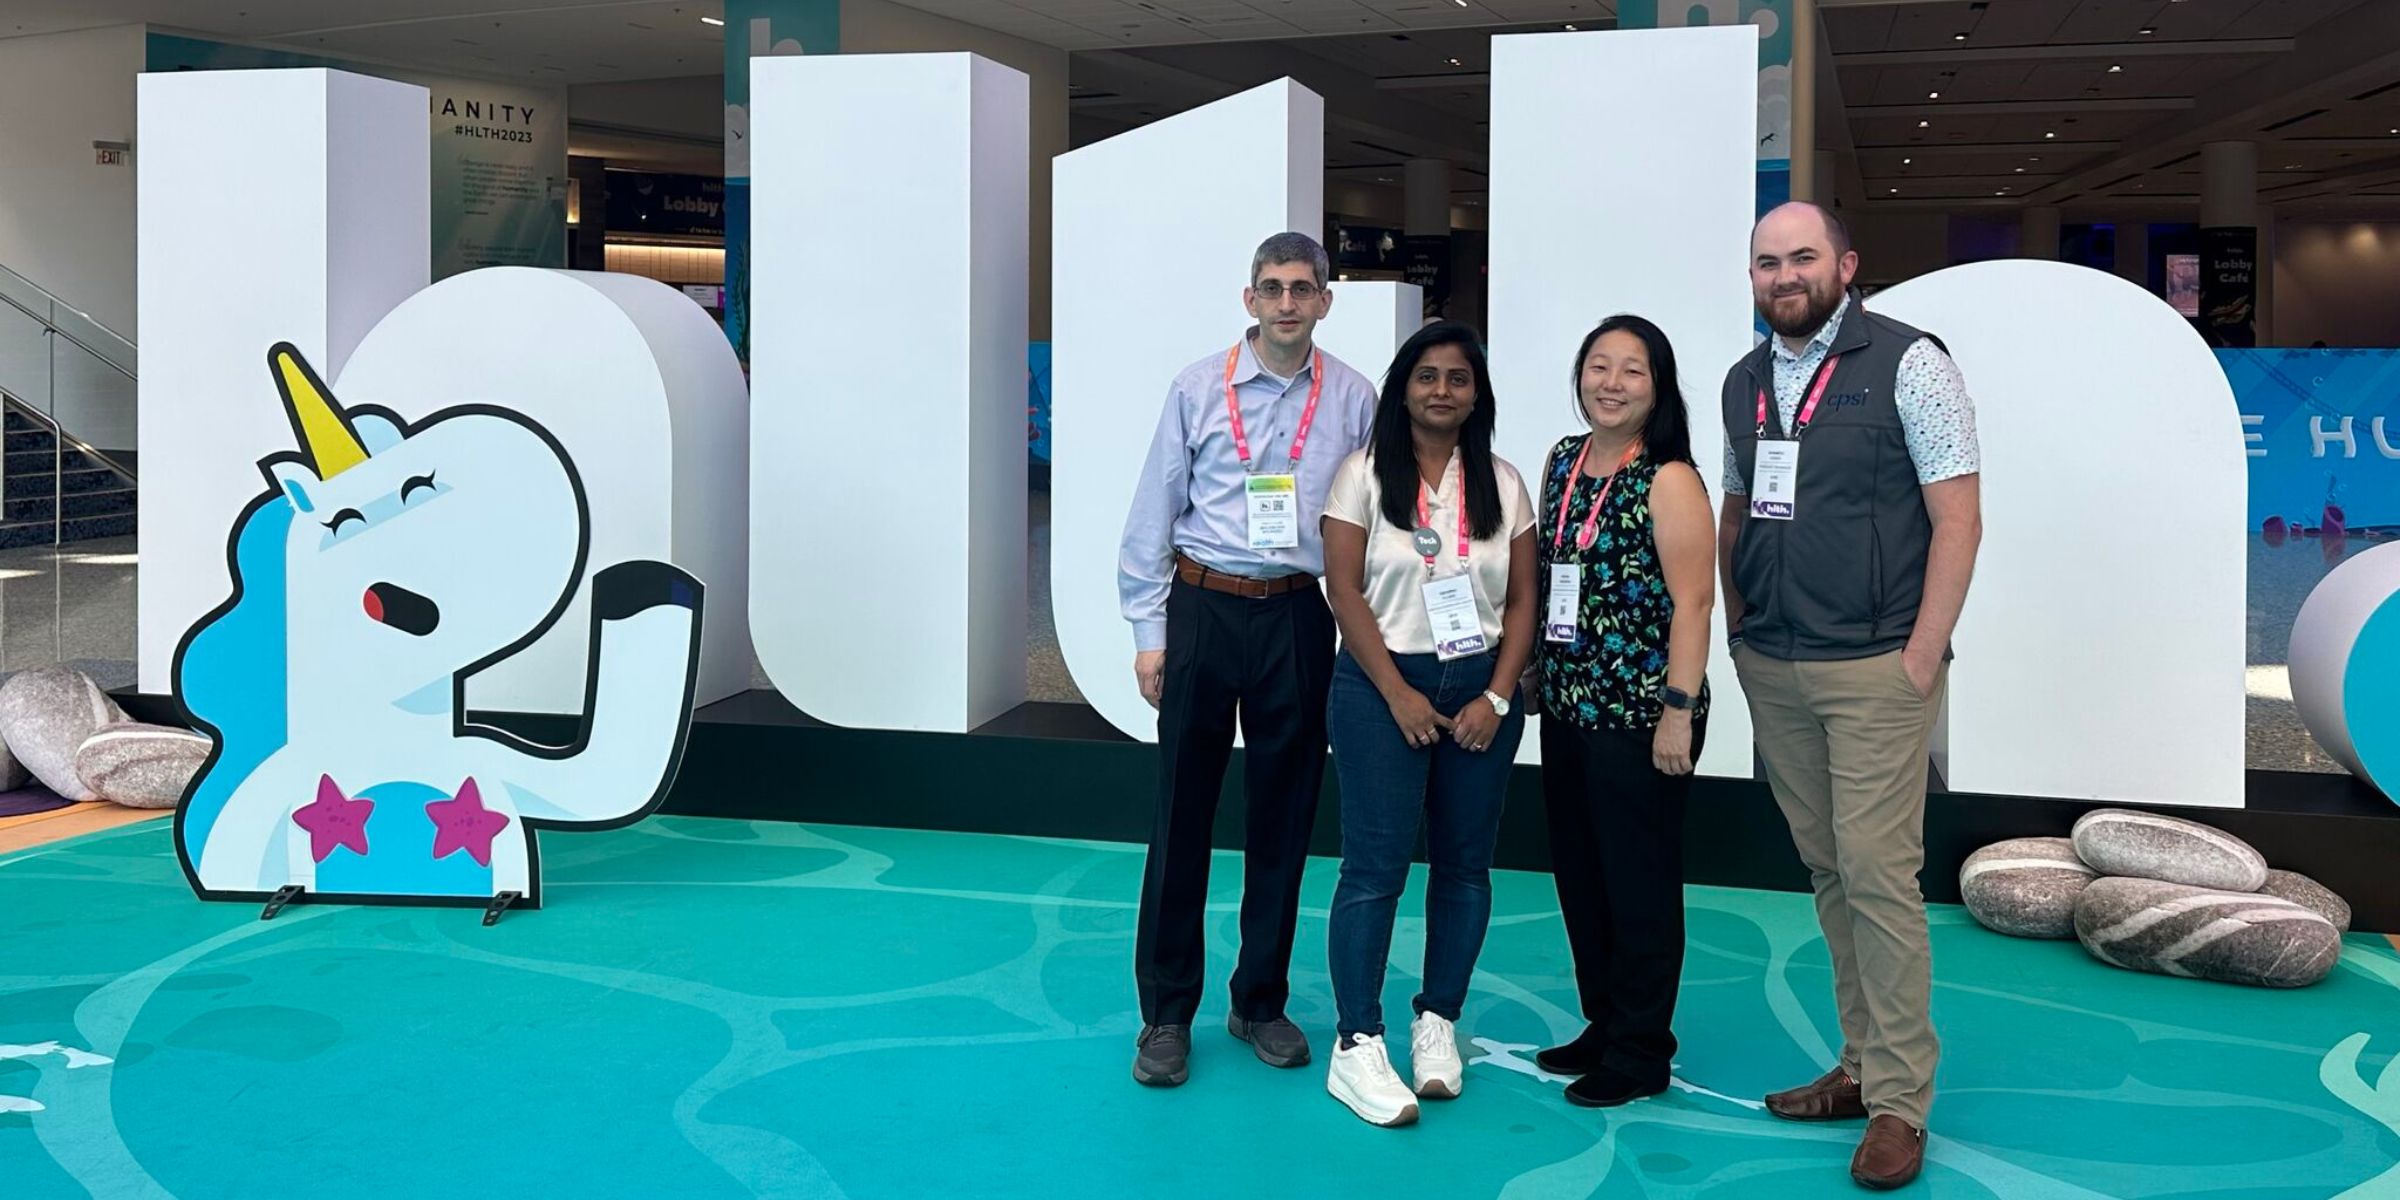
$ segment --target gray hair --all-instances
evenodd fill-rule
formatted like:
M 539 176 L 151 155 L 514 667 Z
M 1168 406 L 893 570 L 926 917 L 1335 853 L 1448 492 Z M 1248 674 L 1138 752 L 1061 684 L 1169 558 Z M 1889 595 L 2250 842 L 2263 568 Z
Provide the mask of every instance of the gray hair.
M 1305 263 L 1310 266 L 1316 283 L 1321 287 L 1325 285 L 1330 274 L 1331 264 L 1326 251 L 1316 239 L 1300 232 L 1283 232 L 1271 236 L 1262 243 L 1254 255 L 1249 277 L 1254 285 L 1264 268 L 1291 263 Z

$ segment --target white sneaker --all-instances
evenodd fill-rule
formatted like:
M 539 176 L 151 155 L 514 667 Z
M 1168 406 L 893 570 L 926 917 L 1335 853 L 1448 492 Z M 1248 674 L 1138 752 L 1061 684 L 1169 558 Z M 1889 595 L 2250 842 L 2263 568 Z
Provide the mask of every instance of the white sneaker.
M 1343 1048 L 1337 1038 L 1331 1057 L 1327 1083 L 1328 1091 L 1362 1119 L 1379 1127 L 1394 1127 L 1413 1123 L 1420 1115 L 1415 1098 L 1391 1066 L 1383 1039 L 1378 1036 L 1357 1036 L 1349 1048 Z
M 1463 1089 L 1463 1066 L 1457 1049 L 1455 1029 L 1452 1022 L 1432 1012 L 1425 1012 L 1418 1015 L 1412 1026 L 1412 1068 L 1415 1080 L 1414 1094 L 1427 1098 L 1457 1098 Z

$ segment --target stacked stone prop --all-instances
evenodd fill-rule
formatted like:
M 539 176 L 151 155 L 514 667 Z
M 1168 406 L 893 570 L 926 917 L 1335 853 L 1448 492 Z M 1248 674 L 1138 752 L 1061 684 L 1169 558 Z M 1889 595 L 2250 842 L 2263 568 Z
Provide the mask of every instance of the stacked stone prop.
M 2351 917 L 2348 904 L 2306 876 L 2270 868 L 2258 851 L 2231 835 L 2198 823 L 2150 813 L 2108 808 L 2089 813 L 2076 823 L 2071 838 L 2018 838 L 1996 843 L 1972 854 L 1960 870 L 1961 895 L 1972 917 L 1995 932 L 2026 938 L 2076 939 L 2098 960 L 2127 969 L 2266 987 L 2300 987 L 2316 983 L 2336 966 Z
M 17 672 L 0 684 L 0 784 L 5 791 L 24 785 L 28 775 L 70 801 L 105 800 L 137 808 L 173 809 L 211 750 L 210 739 L 188 730 L 134 723 L 92 678 L 70 667 L 58 665 Z

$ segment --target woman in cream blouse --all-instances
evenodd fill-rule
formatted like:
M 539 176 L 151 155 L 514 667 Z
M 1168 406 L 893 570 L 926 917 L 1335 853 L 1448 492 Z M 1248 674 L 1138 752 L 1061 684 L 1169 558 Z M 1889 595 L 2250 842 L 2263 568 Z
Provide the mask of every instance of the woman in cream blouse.
M 1491 451 L 1496 404 L 1477 333 L 1467 326 L 1443 321 L 1421 329 L 1402 346 L 1385 377 L 1367 449 L 1349 456 L 1336 475 L 1323 518 L 1327 594 L 1343 638 L 1327 709 L 1341 795 L 1344 860 L 1331 914 L 1329 955 L 1340 1033 L 1329 1070 L 1328 1090 L 1370 1124 L 1397 1126 L 1417 1119 L 1417 1098 L 1455 1098 L 1464 1081 L 1455 1028 L 1491 913 L 1489 871 L 1510 768 L 1524 727 L 1515 692 L 1534 645 L 1536 589 L 1532 506 L 1519 473 Z M 1424 989 L 1415 999 L 1410 1045 L 1414 1087 L 1401 1083 L 1384 1043 L 1380 1001 L 1395 914 L 1421 821 L 1429 848 Z

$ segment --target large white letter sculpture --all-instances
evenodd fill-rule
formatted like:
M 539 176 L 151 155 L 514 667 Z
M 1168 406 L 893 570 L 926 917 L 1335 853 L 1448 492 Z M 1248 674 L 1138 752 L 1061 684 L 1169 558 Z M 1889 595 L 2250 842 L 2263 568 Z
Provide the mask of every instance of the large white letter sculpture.
M 752 460 L 754 634 L 760 659 L 779 689 L 805 712 L 838 725 L 965 732 L 1025 699 L 1028 80 L 1020 72 L 970 54 L 757 58 L 751 67 L 753 421 Z
M 758 404 L 752 429 L 753 607 L 765 662 L 803 709 L 845 724 L 936 730 L 971 729 L 1021 696 L 1024 79 L 967 55 L 777 60 L 756 66 Z M 2216 805 L 2242 801 L 2243 441 L 2226 382 L 2203 346 L 2146 293 L 2079 269 L 2013 262 L 1943 271 L 1874 297 L 1873 304 L 1941 335 L 1964 367 L 1983 422 L 1987 538 L 1952 680 L 1948 778 L 1958 791 Z M 157 449 L 143 531 L 142 682 L 157 691 L 171 638 L 223 591 L 224 565 L 204 554 L 252 485 L 222 464 L 267 453 L 285 432 L 251 415 L 255 346 L 286 335 L 331 364 L 423 278 L 424 181 L 388 165 L 422 160 L 421 92 L 320 72 L 145 77 L 141 295 L 148 318 L 142 440 Z M 1494 42 L 1491 291 L 1502 453 L 1532 477 L 1555 438 L 1578 428 L 1567 358 L 1583 332 L 1614 311 L 1640 312 L 1667 329 L 1679 353 L 1698 466 L 1714 491 L 1722 465 L 1721 373 L 1753 343 L 1744 262 L 1753 195 L 1754 31 L 1741 27 L 1507 36 Z M 1115 583 L 1119 533 L 1168 378 L 1241 322 L 1234 306 L 1251 252 L 1267 233 L 1321 225 L 1323 102 L 1286 79 L 1068 154 L 1055 161 L 1054 606 L 1063 652 L 1087 699 L 1121 731 L 1149 739 L 1155 719 L 1135 691 Z M 664 475 L 592 480 L 689 515 L 726 510 L 665 499 L 741 484 L 716 439 L 685 444 L 685 406 L 713 422 L 713 368 L 662 370 L 665 386 L 634 403 L 671 413 L 676 449 Z M 1407 325 L 1390 309 L 1400 292 L 1350 287 L 1325 335 L 1372 376 Z M 1745 704 L 1719 654 L 1707 773 L 1747 776 L 1751 748 Z M 1185 269 L 1154 277 L 1129 268 L 1126 246 L 1174 244 Z M 298 110 L 318 123 L 268 153 L 244 134 Z M 523 339 L 523 313 L 459 315 L 456 327 Z M 395 407 L 413 376 L 393 362 L 359 377 Z M 538 352 L 591 354 L 615 323 L 576 344 Z M 252 295 L 219 302 L 237 277 Z
M 2293 625 L 2289 657 L 2293 696 L 2306 728 L 2336 761 L 2395 800 L 2400 800 L 2400 545 L 2387 544 L 2363 551 L 2334 569 L 2310 594 Z
M 1897 286 L 1870 301 L 1891 316 L 1937 334 L 1952 352 L 1978 404 L 1985 532 L 1974 587 L 1954 638 L 1959 657 L 1951 676 L 1946 775 L 1957 792 L 2237 807 L 2244 803 L 2246 467 L 2238 409 L 2222 369 L 2188 324 L 2144 290 L 2106 273 L 2059 263 L 2003 261 L 1950 268 Z
M 1745 263 L 1754 214 L 1757 30 L 1744 24 L 1725 28 L 1524 35 L 1493 38 L 1490 281 L 1491 364 L 1502 407 L 1497 446 L 1537 490 L 1544 456 L 1560 437 L 1583 428 L 1573 388 L 1575 349 L 1588 331 L 1612 313 L 1632 312 L 1658 323 L 1675 349 L 1691 425 L 1693 454 L 1713 497 L 1718 488 L 1724 442 L 1717 395 L 1725 369 L 1754 345 Z M 1749 715 L 1719 638 L 1712 636 L 1710 729 L 1700 768 L 1706 774 L 1749 777 L 1752 763 Z M 1538 736 L 1527 736 L 1519 760 L 1538 760 Z
M 1253 254 L 1266 235 L 1285 230 L 1316 231 L 1323 221 L 1323 101 L 1285 79 L 1063 155 L 1054 162 L 1052 579 L 1053 606 L 1062 652 L 1085 698 L 1120 730 L 1145 740 L 1155 738 L 1155 717 L 1134 686 L 1133 642 L 1117 601 L 1118 545 L 1135 484 L 1169 382 L 1182 367 L 1237 338 L 1244 326 L 1239 301 Z M 1128 248 L 1172 244 L 1177 268 L 1160 273 L 1138 264 Z M 1372 376 L 1383 363 L 1352 363 Z
M 370 400 L 410 420 L 446 403 L 503 403 L 557 432 L 591 495 L 591 538 L 600 558 L 677 561 L 717 589 L 695 699 L 703 704 L 747 687 L 750 657 L 742 610 L 747 499 L 740 452 L 748 420 L 737 362 L 706 316 L 661 284 L 620 276 L 510 268 L 470 272 L 430 289 L 425 89 L 321 70 L 199 72 L 142 76 L 138 95 L 145 140 L 139 222 L 139 293 L 145 320 L 140 440 L 145 451 L 138 645 L 141 689 L 167 692 L 176 639 L 228 591 L 223 535 L 257 489 L 256 461 L 291 443 L 291 428 L 258 398 L 260 353 L 273 342 L 291 341 L 350 403 Z M 470 685 L 474 707 L 560 713 L 581 712 L 586 691 L 583 603 L 539 644 Z M 302 128 L 268 140 L 255 132 L 297 122 Z
M 229 587 L 223 534 L 258 488 L 257 460 L 290 441 L 290 429 L 273 405 L 258 403 L 263 350 L 289 340 L 325 374 L 337 375 L 369 328 L 391 308 L 427 285 L 430 269 L 428 92 L 422 87 L 322 70 L 145 73 L 136 83 L 143 148 L 138 158 L 137 295 L 143 322 L 138 402 L 142 492 L 137 609 L 138 684 L 145 693 L 166 693 L 177 640 Z

